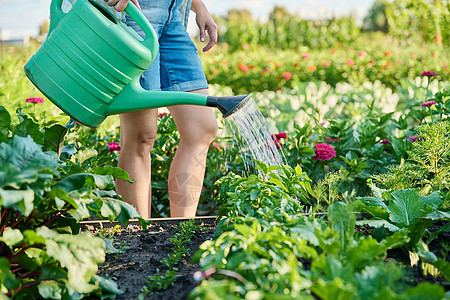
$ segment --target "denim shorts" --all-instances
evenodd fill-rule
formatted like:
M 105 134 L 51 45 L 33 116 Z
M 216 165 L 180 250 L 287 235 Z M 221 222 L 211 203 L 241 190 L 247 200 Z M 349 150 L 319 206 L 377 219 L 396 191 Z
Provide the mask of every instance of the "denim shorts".
M 138 0 L 144 16 L 150 21 L 158 36 L 159 40 L 159 51 L 157 56 L 152 64 L 142 75 L 140 79 L 142 87 L 147 90 L 180 91 L 190 91 L 209 88 L 208 86 L 201 61 L 198 54 L 197 49 L 189 36 L 183 23 L 183 5 L 186 0 Z M 144 38 L 145 34 L 143 32 L 131 18 L 127 14 L 126 19 L 126 24 L 131 27 L 140 35 Z

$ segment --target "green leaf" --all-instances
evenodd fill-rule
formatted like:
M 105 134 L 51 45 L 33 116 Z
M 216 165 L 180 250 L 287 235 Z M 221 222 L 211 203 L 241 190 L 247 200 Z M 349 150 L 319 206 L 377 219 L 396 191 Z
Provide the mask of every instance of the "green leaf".
M 23 137 L 29 136 L 38 144 L 43 145 L 44 143 L 44 135 L 42 131 L 41 132 L 41 127 L 25 114 L 20 111 L 18 108 L 17 112 L 17 116 L 19 120 L 20 123 L 15 127 L 14 131 L 14 135 L 20 136 Z
M 44 135 L 44 145 L 45 149 L 57 152 L 59 153 L 60 149 L 60 145 L 63 141 L 66 134 L 68 130 L 65 126 L 58 124 L 54 124 L 49 128 L 45 128 Z
M 409 300 L 421 300 L 425 299 L 430 300 L 439 300 L 444 299 L 445 295 L 445 291 L 443 287 L 441 286 L 432 284 L 428 282 L 423 282 L 413 288 L 407 289 L 406 294 Z
M 137 211 L 135 207 L 126 202 L 120 200 L 114 199 L 110 199 L 106 198 L 102 200 L 102 204 L 99 217 L 106 218 L 110 220 L 114 220 L 120 223 L 128 224 L 130 219 L 136 219 L 134 218 L 142 219 L 141 215 Z
M 57 169 L 58 159 L 56 153 L 50 152 L 42 152 L 41 147 L 34 142 L 30 136 L 24 137 L 15 136 L 7 143 L 0 143 L 0 187 L 9 186 L 16 188 L 20 187 L 22 183 L 28 182 L 33 182 L 37 180 L 37 173 L 42 172 L 50 172 L 57 174 Z
M 350 246 L 350 242 L 353 238 L 355 224 L 356 222 L 356 218 L 351 209 L 348 205 L 342 202 L 337 202 L 330 207 L 328 211 L 329 220 L 332 228 L 339 232 L 339 239 L 341 244 L 341 248 L 343 251 L 346 247 Z
M 423 218 L 426 219 L 430 219 L 434 221 L 439 220 L 446 220 L 450 219 L 450 213 L 448 212 L 439 211 L 435 211 L 431 213 L 424 216 Z
M 0 257 L 0 287 L 3 291 L 3 286 L 7 288 L 5 289 L 12 290 L 20 286 L 20 281 L 15 276 L 13 272 L 12 274 L 10 263 L 6 257 Z
M 88 173 L 77 173 L 68 176 L 58 182 L 54 186 L 55 188 L 59 188 L 69 193 L 72 191 L 78 190 L 84 187 L 84 186 L 88 186 L 94 189 L 96 188 L 108 190 L 114 188 L 114 181 L 112 175 L 99 175 Z
M 442 198 L 440 194 L 440 191 L 435 191 L 430 194 L 431 195 L 424 196 L 420 196 L 419 201 L 426 204 L 426 205 L 431 207 L 433 210 L 437 210 L 438 208 L 443 202 Z
M 356 221 L 356 225 L 363 226 L 361 225 L 366 225 L 377 228 L 383 227 L 387 229 L 392 232 L 394 232 L 400 230 L 400 228 L 389 222 L 385 220 L 378 220 L 366 219 L 362 219 L 364 220 L 360 220 Z
M 402 190 L 399 190 L 392 193 L 392 198 L 389 202 L 387 209 L 390 214 L 391 221 L 398 225 L 407 227 L 413 223 L 415 219 L 422 216 L 426 205 L 420 201 L 420 197 L 417 191 L 410 189 L 406 189 Z
M 38 286 L 39 294 L 45 299 L 62 299 L 63 289 L 58 282 L 49 280 L 48 280 L 41 282 Z
M 110 175 L 114 177 L 114 178 L 121 179 L 130 183 L 133 183 L 133 180 L 130 180 L 129 175 L 126 171 L 118 167 L 108 165 L 106 166 L 100 167 L 96 167 L 92 168 L 93 172 L 98 175 Z
M 11 208 L 21 213 L 22 215 L 27 216 L 33 211 L 34 207 L 33 201 L 34 201 L 34 190 L 4 190 L 0 187 L 0 202 L 1 206 L 7 208 Z
M 2 236 L 0 236 L 0 241 L 4 242 L 8 247 L 12 248 L 22 242 L 23 238 L 23 236 L 20 230 L 7 227 L 3 232 Z
M 82 293 L 88 293 L 98 288 L 89 283 L 98 270 L 97 264 L 104 262 L 105 258 L 105 245 L 102 239 L 97 237 L 92 236 L 89 232 L 84 232 L 78 235 L 63 234 L 59 234 L 44 226 L 37 228 L 36 233 L 45 239 L 46 251 L 49 256 L 54 258 L 59 261 L 62 267 L 68 269 L 68 277 L 69 285 L 76 291 Z
M 9 113 L 4 106 L 0 106 L 0 142 L 5 142 L 8 140 L 9 130 L 11 123 L 11 117 Z
M 108 295 L 112 296 L 117 295 L 119 295 L 125 293 L 125 290 L 123 290 L 119 289 L 117 283 L 110 279 L 107 279 L 97 275 L 94 275 L 92 279 L 92 283 L 97 284 L 97 282 L 101 289 L 101 293 L 104 297 Z

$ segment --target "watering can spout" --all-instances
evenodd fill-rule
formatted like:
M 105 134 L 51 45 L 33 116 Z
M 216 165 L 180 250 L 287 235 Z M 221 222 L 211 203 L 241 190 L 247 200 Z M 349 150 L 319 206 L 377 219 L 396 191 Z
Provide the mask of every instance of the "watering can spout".
M 251 98 L 251 94 L 248 95 L 244 95 L 232 96 L 222 97 L 208 96 L 206 105 L 212 107 L 217 107 L 223 115 L 224 119 L 238 110 Z

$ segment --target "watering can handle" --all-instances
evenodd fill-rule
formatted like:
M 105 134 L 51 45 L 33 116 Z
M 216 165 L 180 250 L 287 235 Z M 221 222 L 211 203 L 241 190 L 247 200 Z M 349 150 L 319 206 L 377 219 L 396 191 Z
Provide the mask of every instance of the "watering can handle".
M 153 27 L 147 19 L 138 8 L 135 4 L 130 1 L 125 9 L 125 11 L 136 23 L 143 31 L 145 34 L 145 39 L 141 43 L 151 51 L 152 56 L 152 60 L 154 60 L 159 50 L 158 37 Z
M 153 27 L 150 23 L 145 17 L 135 4 L 130 1 L 124 11 L 135 21 L 138 26 L 142 29 L 146 36 L 145 38 L 141 43 L 151 51 L 152 57 L 154 59 L 158 52 L 159 47 L 158 43 L 158 39 Z M 52 33 L 51 32 L 65 15 L 65 13 L 62 9 L 62 4 L 63 0 L 52 0 L 50 8 L 50 24 L 48 34 Z

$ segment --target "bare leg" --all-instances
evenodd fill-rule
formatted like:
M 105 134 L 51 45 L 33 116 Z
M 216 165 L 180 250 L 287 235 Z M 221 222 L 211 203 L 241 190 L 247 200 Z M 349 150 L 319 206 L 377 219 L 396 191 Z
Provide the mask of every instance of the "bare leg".
M 195 217 L 198 203 L 203 184 L 207 153 L 211 142 L 215 139 L 218 128 L 216 119 L 212 108 L 199 106 L 187 105 L 177 105 L 169 108 L 171 114 L 174 119 L 180 134 L 180 142 L 176 153 L 170 168 L 168 185 L 169 193 L 171 217 L 186 217 L 191 218 Z M 192 92 L 204 94 L 208 93 L 207 89 L 202 90 L 197 90 Z
M 153 147 L 157 131 L 157 109 L 151 109 L 149 110 L 120 114 L 120 125 L 121 149 L 119 157 L 118 167 L 127 171 L 130 175 L 130 179 L 135 180 L 132 185 L 120 179 L 116 180 L 116 192 L 121 195 L 125 201 L 135 206 L 138 211 L 145 220 L 151 217 L 151 165 L 150 152 Z

